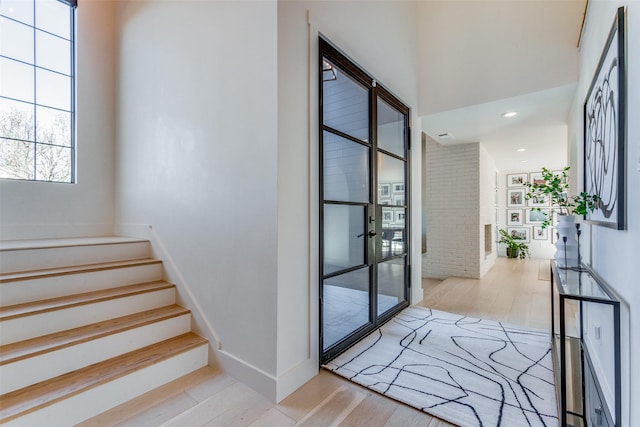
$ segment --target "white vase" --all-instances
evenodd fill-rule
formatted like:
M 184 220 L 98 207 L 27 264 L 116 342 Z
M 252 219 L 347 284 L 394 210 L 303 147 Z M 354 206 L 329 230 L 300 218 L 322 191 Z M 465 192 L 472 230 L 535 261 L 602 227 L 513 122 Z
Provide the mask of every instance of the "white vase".
M 559 221 L 556 226 L 556 230 L 558 234 L 558 238 L 555 244 L 557 250 L 555 256 L 558 267 L 574 267 L 578 266 L 579 245 L 576 236 L 575 215 L 561 215 L 557 217 Z M 566 244 L 563 238 L 566 237 Z

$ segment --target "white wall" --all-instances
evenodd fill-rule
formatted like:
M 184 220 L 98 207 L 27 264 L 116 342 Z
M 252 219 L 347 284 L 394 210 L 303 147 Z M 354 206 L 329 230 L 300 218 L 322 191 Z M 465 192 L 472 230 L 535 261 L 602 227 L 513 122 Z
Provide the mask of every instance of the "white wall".
M 318 62 L 318 31 L 323 34 L 412 108 L 412 138 L 413 142 L 411 171 L 414 183 L 412 213 L 412 302 L 422 300 L 420 281 L 420 131 L 416 113 L 418 88 L 416 55 L 417 5 L 412 2 L 355 2 L 297 1 L 278 3 L 278 288 L 278 398 L 283 397 L 314 375 L 318 368 L 318 209 L 318 77 L 316 69 Z
M 580 78 L 571 121 L 571 133 L 576 135 L 572 148 L 571 165 L 582 171 L 583 141 L 582 107 L 618 6 L 627 5 L 627 119 L 626 197 L 627 230 L 616 230 L 598 226 L 586 226 L 585 235 L 591 239 L 591 250 L 590 263 L 596 272 L 620 295 L 629 311 L 623 316 L 622 331 L 623 425 L 633 426 L 640 425 L 640 406 L 631 404 L 640 401 L 640 366 L 637 362 L 640 358 L 640 288 L 637 281 L 640 276 L 640 259 L 638 248 L 640 237 L 640 135 L 640 96 L 640 58 L 635 52 L 640 52 L 640 2 L 634 0 L 629 2 L 597 0 L 589 3 L 580 50 Z M 598 349 L 598 342 L 591 341 L 599 356 L 604 359 L 612 353 Z M 598 318 L 588 319 L 589 329 Z M 607 378 L 607 383 L 613 383 L 612 378 Z M 601 360 L 604 366 L 608 360 Z
M 575 47 L 586 2 L 569 0 L 550 1 L 528 0 L 513 1 L 491 0 L 453 0 L 418 1 L 420 8 L 420 40 L 421 48 L 419 52 L 420 77 L 420 116 L 507 98 L 557 87 L 576 82 L 577 56 Z
M 73 184 L 4 180 L 0 180 L 0 240 L 20 239 L 109 235 L 113 233 L 114 211 L 115 69 L 115 36 L 113 2 L 80 0 L 77 10 L 76 97 L 77 143 L 77 183 Z
M 492 268 L 498 255 L 498 249 L 495 241 L 496 229 L 496 190 L 497 181 L 495 162 L 483 146 L 479 144 L 479 194 L 478 203 L 479 225 L 479 256 L 480 260 L 479 269 L 480 269 L 479 276 L 482 277 Z M 485 225 L 491 225 L 491 235 L 487 237 L 492 240 L 492 251 L 488 253 L 485 250 Z
M 276 374 L 277 254 L 277 10 L 275 1 L 128 1 L 118 3 L 119 59 L 117 182 L 118 197 L 117 220 L 121 231 L 144 234 L 145 225 L 150 225 L 182 281 L 176 285 L 194 295 L 187 305 L 201 307 L 199 328 L 212 340 L 216 332 L 221 350 L 215 354 L 224 369 L 275 400 L 274 383 Z M 298 212 L 298 207 L 292 204 L 289 209 Z

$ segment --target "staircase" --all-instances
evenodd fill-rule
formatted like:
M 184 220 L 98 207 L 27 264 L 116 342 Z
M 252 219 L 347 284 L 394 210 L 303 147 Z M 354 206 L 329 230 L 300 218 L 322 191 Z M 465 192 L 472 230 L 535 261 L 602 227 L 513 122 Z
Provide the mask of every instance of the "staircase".
M 205 339 L 191 332 L 191 316 L 189 310 L 176 305 L 175 286 L 162 280 L 162 262 L 150 258 L 150 245 L 147 241 L 116 237 L 0 242 L 0 423 L 9 426 L 69 426 L 80 422 L 207 365 L 208 361 L 208 345 Z

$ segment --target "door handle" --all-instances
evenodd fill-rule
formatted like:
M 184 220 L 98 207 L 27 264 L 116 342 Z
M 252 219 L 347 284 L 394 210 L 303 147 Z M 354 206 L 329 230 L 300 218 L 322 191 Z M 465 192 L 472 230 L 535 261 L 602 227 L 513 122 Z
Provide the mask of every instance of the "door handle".
M 369 237 L 373 237 L 377 235 L 377 233 L 373 231 L 370 231 L 368 234 Z

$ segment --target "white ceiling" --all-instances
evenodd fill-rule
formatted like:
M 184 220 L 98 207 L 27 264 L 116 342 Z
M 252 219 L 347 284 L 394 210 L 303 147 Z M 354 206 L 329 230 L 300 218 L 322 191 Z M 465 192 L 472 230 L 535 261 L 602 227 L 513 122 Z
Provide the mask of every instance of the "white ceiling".
M 512 0 L 508 1 L 476 0 L 445 1 L 429 0 L 420 3 L 420 75 L 421 81 L 420 108 L 423 130 L 432 138 L 444 145 L 479 141 L 495 160 L 497 169 L 502 171 L 537 170 L 544 166 L 557 168 L 567 163 L 567 129 L 568 113 L 574 98 L 578 73 L 578 42 L 587 0 Z M 502 113 L 517 110 L 518 116 L 503 119 Z M 445 133 L 453 137 L 444 139 L 437 136 Z M 517 148 L 526 148 L 525 152 L 516 152 Z
M 544 166 L 555 169 L 567 164 L 567 118 L 576 88 L 576 84 L 571 84 L 530 94 L 428 115 L 422 118 L 422 128 L 430 136 L 443 145 L 480 142 L 494 159 L 498 171 L 537 170 Z M 515 117 L 506 118 L 501 115 L 509 111 L 519 112 Z M 445 133 L 450 137 L 439 137 Z M 518 153 L 517 149 L 526 149 Z

